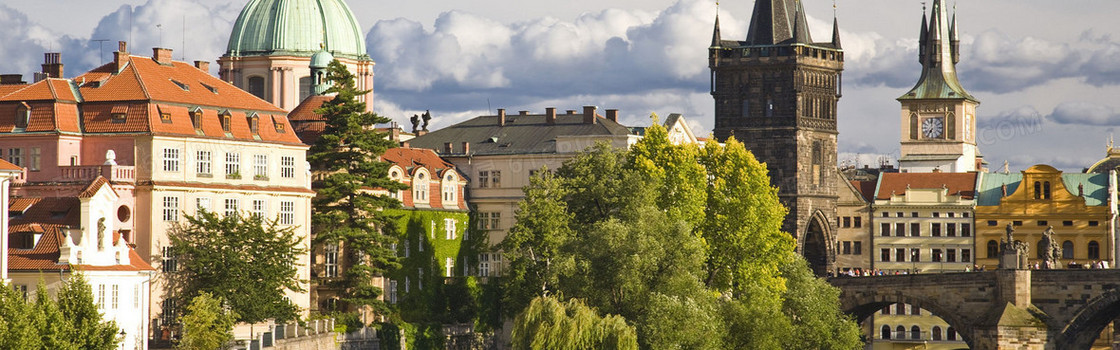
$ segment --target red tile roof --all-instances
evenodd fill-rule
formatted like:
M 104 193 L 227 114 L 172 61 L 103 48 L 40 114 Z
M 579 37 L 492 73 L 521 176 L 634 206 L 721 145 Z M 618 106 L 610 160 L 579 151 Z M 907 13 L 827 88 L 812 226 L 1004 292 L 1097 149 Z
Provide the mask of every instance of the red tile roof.
M 78 198 L 90 198 L 98 192 L 102 186 L 108 185 L 109 181 L 104 177 L 100 175 L 89 184 L 78 196 Z M 115 192 L 110 185 L 109 190 Z
M 877 182 L 872 180 L 867 181 L 850 181 L 853 186 L 857 189 L 864 200 L 871 201 L 875 198 L 875 189 Z
M 9 269 L 13 271 L 44 271 L 69 270 L 69 266 L 57 264 L 60 256 L 59 248 L 63 238 L 60 229 L 63 225 L 44 224 L 34 229 L 29 225 L 13 225 L 9 227 L 10 235 L 21 234 L 28 232 L 43 232 L 42 237 L 32 249 L 21 249 L 7 248 Z
M 293 128 L 301 140 L 306 144 L 313 145 L 325 129 L 326 123 L 322 116 L 314 112 L 324 103 L 333 99 L 333 96 L 315 95 L 307 98 L 287 115 L 292 124 Z
M 5 160 L 1 159 L 0 160 L 0 170 L 2 170 L 21 171 L 22 167 L 17 166 Z
M 417 166 L 421 166 L 434 173 L 442 175 L 444 170 L 449 169 L 453 169 L 455 166 L 440 157 L 432 150 L 419 148 L 409 148 L 400 147 L 388 149 L 381 157 L 384 161 L 404 167 L 411 175 Z
M 932 189 L 946 187 L 949 195 L 959 195 L 967 200 L 975 198 L 977 173 L 882 173 L 880 177 L 879 191 L 875 199 L 890 199 L 892 194 L 903 195 L 908 188 L 917 189 Z

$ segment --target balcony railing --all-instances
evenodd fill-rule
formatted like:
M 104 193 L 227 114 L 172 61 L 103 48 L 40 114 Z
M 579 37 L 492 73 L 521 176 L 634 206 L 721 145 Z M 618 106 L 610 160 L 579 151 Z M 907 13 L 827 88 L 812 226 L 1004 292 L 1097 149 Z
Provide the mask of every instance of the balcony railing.
M 109 165 L 92 165 L 88 166 L 60 166 L 60 181 L 87 181 L 95 179 L 98 176 L 103 176 L 107 179 L 113 182 L 135 182 L 135 166 Z

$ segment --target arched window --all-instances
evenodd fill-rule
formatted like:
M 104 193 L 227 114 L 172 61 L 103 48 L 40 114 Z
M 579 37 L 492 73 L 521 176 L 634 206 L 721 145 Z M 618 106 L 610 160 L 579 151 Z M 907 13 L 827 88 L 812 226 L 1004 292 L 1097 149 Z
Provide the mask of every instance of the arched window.
M 1034 183 L 1034 199 L 1041 199 L 1041 183 L 1037 181 L 1035 182 Z
M 997 258 L 998 256 L 998 243 L 994 240 L 989 240 L 987 244 L 987 257 L 990 258 Z
M 428 194 L 429 180 L 425 172 L 418 172 L 415 179 L 412 184 L 413 190 L 413 199 L 414 205 L 424 202 L 428 202 Z
M 1046 199 L 1050 199 L 1051 197 L 1051 186 L 1049 181 L 1045 181 L 1043 185 L 1043 198 Z
M 957 334 L 954 328 L 950 326 L 947 330 L 947 340 L 952 341 L 958 340 L 957 339 Z
M 1040 240 L 1040 241 L 1037 242 L 1036 249 L 1036 254 L 1038 259 L 1045 259 L 1046 247 L 1044 246 L 1044 242 Z
M 444 207 L 453 206 L 455 205 L 457 200 L 456 195 L 456 185 L 455 176 L 452 174 L 447 174 L 444 178 L 442 185 L 442 200 L 444 204 Z
M 1090 241 L 1088 244 L 1088 251 L 1087 249 L 1089 259 L 1100 259 L 1100 244 L 1096 241 Z
M 934 326 L 932 329 L 931 339 L 935 341 L 937 341 L 941 340 L 942 336 L 942 330 L 940 326 Z
M 1073 259 L 1074 255 L 1074 246 L 1072 242 L 1067 240 L 1062 243 L 1062 259 Z
M 883 325 L 881 329 L 881 339 L 891 339 L 891 329 L 889 325 Z
M 913 325 L 910 330 L 910 338 L 913 339 L 921 339 L 921 329 L 918 325 Z
M 895 329 L 895 338 L 898 339 L 905 339 L 906 337 L 906 328 L 902 325 L 898 325 Z
M 17 108 L 15 123 L 15 128 L 27 128 L 29 121 L 31 112 L 31 108 L 25 103 L 21 103 Z
M 248 92 L 261 99 L 265 99 L 265 78 L 258 76 L 252 76 L 247 79 Z

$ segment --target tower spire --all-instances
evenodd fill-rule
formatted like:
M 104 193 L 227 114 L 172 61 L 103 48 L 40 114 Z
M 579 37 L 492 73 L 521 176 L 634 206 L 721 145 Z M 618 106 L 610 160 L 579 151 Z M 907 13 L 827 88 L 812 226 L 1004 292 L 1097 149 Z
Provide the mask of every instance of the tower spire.
M 834 21 L 832 43 L 833 47 L 837 49 L 841 49 L 841 45 L 839 29 L 838 22 L 837 8 L 837 4 L 836 0 L 834 0 L 833 3 L 834 17 Z
M 811 43 L 812 41 L 805 14 L 800 0 L 756 0 L 746 40 L 746 45 L 776 45 L 794 43 Z
M 922 1 L 922 20 L 920 32 L 919 45 L 919 62 L 924 65 L 926 61 L 929 31 L 929 25 L 925 11 L 926 11 L 926 3 Z
M 955 3 L 951 22 L 949 30 L 951 54 L 953 64 L 959 63 L 959 40 L 957 32 L 956 9 Z
M 721 37 L 719 21 L 718 10 L 719 6 L 719 2 L 717 0 L 716 5 L 716 12 L 712 40 L 710 48 L 717 48 L 721 47 Z

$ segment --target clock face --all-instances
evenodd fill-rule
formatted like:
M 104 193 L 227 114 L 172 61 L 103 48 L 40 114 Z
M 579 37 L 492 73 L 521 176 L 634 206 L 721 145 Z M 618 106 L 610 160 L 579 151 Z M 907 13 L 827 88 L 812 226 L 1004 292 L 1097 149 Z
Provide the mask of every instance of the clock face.
M 925 138 L 941 138 L 943 132 L 944 126 L 943 122 L 941 118 L 926 118 L 922 123 L 922 133 Z

